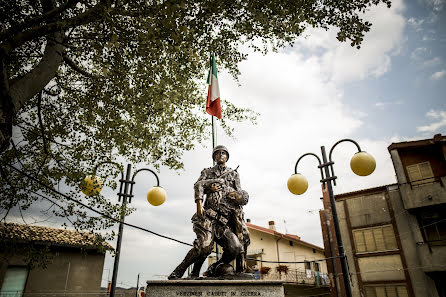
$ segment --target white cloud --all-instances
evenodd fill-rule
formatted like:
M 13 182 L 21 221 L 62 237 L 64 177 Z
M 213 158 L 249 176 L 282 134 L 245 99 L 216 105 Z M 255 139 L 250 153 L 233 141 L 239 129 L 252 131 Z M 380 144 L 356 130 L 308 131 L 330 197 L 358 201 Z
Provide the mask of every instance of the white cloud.
M 431 75 L 431 79 L 434 80 L 438 80 L 442 78 L 446 74 L 446 70 L 442 70 L 442 71 L 435 72 L 435 73 Z
M 437 111 L 435 110 L 431 110 L 425 114 L 425 115 L 435 121 L 431 123 L 432 124 L 417 127 L 417 131 L 422 132 L 434 132 L 438 130 L 440 128 L 446 126 L 446 111 L 442 110 Z
M 375 107 L 383 109 L 384 108 L 391 105 L 399 105 L 403 104 L 403 101 L 401 100 L 397 101 L 385 101 L 377 102 L 375 103 Z
M 442 0 L 425 0 L 428 5 L 436 12 L 443 10 L 444 6 L 446 1 Z
M 370 32 L 366 33 L 363 43 L 360 50 L 353 48 L 348 43 L 339 43 L 336 39 L 336 33 L 333 29 L 328 31 L 322 30 L 311 30 L 308 38 L 299 41 L 297 45 L 314 51 L 320 49 L 325 51 L 323 55 L 319 57 L 324 70 L 331 78 L 335 82 L 345 82 L 349 81 L 362 80 L 369 76 L 378 77 L 391 70 L 391 61 L 390 57 L 394 51 L 398 51 L 399 47 L 404 41 L 403 33 L 405 24 L 405 21 L 401 14 L 404 7 L 402 1 L 394 1 L 390 10 L 384 5 L 380 5 L 366 14 L 365 19 L 370 20 L 373 25 Z
M 417 32 L 422 30 L 422 24 L 424 23 L 424 19 L 418 19 L 418 20 L 412 17 L 408 19 L 407 22 L 410 26 L 414 28 Z
M 430 59 L 423 62 L 423 66 L 425 67 L 429 67 L 438 66 L 441 62 L 442 61 L 440 57 L 437 57 Z
M 418 47 L 412 52 L 410 58 L 415 61 L 423 60 L 428 53 L 428 49 L 424 47 Z

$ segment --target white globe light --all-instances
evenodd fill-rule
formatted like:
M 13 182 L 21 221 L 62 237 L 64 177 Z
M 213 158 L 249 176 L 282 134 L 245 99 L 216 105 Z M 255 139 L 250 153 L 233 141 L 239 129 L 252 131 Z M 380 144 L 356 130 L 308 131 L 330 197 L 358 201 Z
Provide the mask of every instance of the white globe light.
M 158 186 L 154 187 L 153 187 L 148 191 L 147 196 L 147 200 L 150 204 L 154 206 L 158 206 L 164 203 L 167 195 L 165 190 L 161 187 Z
M 376 167 L 376 162 L 373 156 L 367 153 L 367 152 L 362 151 L 357 153 L 352 157 L 350 164 L 352 171 L 356 174 L 360 176 L 367 176 L 374 172 L 374 171 Z
M 304 193 L 305 193 L 308 188 L 308 182 L 306 178 L 302 175 L 298 173 L 297 174 L 293 174 L 288 180 L 287 182 L 287 186 L 290 192 L 296 195 L 300 195 Z
M 103 187 L 103 183 L 100 177 L 88 175 L 85 178 L 81 183 L 80 188 L 81 186 L 81 191 L 87 196 L 91 196 L 99 194 Z

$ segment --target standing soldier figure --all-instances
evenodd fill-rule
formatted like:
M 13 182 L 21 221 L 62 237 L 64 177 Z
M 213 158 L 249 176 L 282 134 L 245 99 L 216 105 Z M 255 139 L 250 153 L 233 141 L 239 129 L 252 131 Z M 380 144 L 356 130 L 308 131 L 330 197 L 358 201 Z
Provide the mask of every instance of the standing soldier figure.
M 229 158 L 229 152 L 225 146 L 219 145 L 214 148 L 212 156 L 217 165 L 213 167 L 202 170 L 200 177 L 194 186 L 197 211 L 192 218 L 193 229 L 197 237 L 194 242 L 193 247 L 187 254 L 184 259 L 168 277 L 170 279 L 181 278 L 188 267 L 192 264 L 194 265 L 191 275 L 193 277 L 199 277 L 199 273 L 203 263 L 212 251 L 215 241 L 223 247 L 223 255 L 219 260 L 208 268 L 207 272 L 207 276 L 219 276 L 225 273 L 233 274 L 233 270 L 224 272 L 223 270 L 227 268 L 229 263 L 238 257 L 244 255 L 247 245 L 249 245 L 249 234 L 243 220 L 242 206 L 248 202 L 249 197 L 247 193 L 241 189 L 239 176 L 237 172 L 226 166 L 226 163 Z M 204 204 L 203 203 L 204 196 L 206 197 Z

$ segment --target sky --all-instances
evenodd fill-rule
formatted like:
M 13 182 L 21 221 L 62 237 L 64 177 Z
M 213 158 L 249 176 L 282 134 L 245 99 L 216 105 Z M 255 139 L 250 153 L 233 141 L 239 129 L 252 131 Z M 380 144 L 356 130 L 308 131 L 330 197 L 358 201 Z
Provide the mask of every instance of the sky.
M 349 167 L 350 159 L 357 150 L 351 143 L 341 143 L 333 152 L 334 169 L 338 178 L 334 193 L 339 194 L 394 183 L 395 174 L 387 148 L 392 142 L 431 138 L 438 133 L 446 134 L 446 4 L 445 0 L 393 0 L 391 10 L 382 5 L 372 8 L 365 16 L 373 25 L 359 50 L 336 40 L 336 30 L 309 30 L 291 47 L 265 55 L 250 53 L 248 59 L 240 64 L 241 74 L 239 84 L 223 69 L 219 73 L 220 97 L 240 107 L 248 107 L 260 114 L 257 126 L 250 123 L 234 123 L 234 138 L 230 138 L 217 126 L 217 143 L 226 145 L 231 154 L 227 166 L 234 168 L 239 167 L 242 188 L 250 194 L 250 201 L 245 207 L 245 216 L 254 224 L 265 227 L 273 219 L 279 232 L 296 234 L 306 241 L 323 247 L 318 210 L 322 208 L 320 178 L 317 160 L 311 157 L 304 158 L 299 164 L 298 171 L 308 179 L 309 189 L 304 195 L 296 196 L 287 191 L 286 181 L 294 171 L 295 161 L 308 151 L 320 155 L 322 145 L 328 150 L 340 139 L 349 138 L 356 140 L 363 150 L 373 155 L 378 163 L 375 172 L 366 178 L 353 175 Z M 134 190 L 135 196 L 130 205 L 137 209 L 125 221 L 192 244 L 195 237 L 190 219 L 195 211 L 193 185 L 203 168 L 212 166 L 212 145 L 210 140 L 206 147 L 200 146 L 184 155 L 185 170 L 175 172 L 162 167 L 158 175 L 168 197 L 163 205 L 154 208 L 146 202 L 146 193 L 155 183 L 155 178 L 146 172 L 138 174 Z M 150 279 L 165 279 L 184 257 L 189 247 L 125 226 L 118 275 L 118 285 L 124 287 L 136 286 L 137 275 L 140 274 L 140 283 Z M 113 258 L 107 254 L 104 266 L 103 287 L 112 276 Z M 116 194 L 106 190 L 106 196 L 117 200 Z M 203 78 L 203 107 L 207 89 Z M 148 164 L 137 164 L 137 169 L 151 166 Z

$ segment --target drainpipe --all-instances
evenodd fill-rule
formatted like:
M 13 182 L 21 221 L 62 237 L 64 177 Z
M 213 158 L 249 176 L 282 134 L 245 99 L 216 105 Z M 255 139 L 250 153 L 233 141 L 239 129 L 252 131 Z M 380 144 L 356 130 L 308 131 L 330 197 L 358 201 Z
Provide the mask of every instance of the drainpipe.
M 71 262 L 68 262 L 68 266 L 66 278 L 65 287 L 65 291 L 66 293 L 67 289 L 69 274 L 71 265 Z
M 278 241 L 283 238 L 283 235 L 281 235 L 279 236 L 278 234 L 278 239 L 276 241 L 276 247 L 277 257 L 277 261 L 280 262 L 279 250 Z M 280 263 L 279 264 L 280 266 Z

